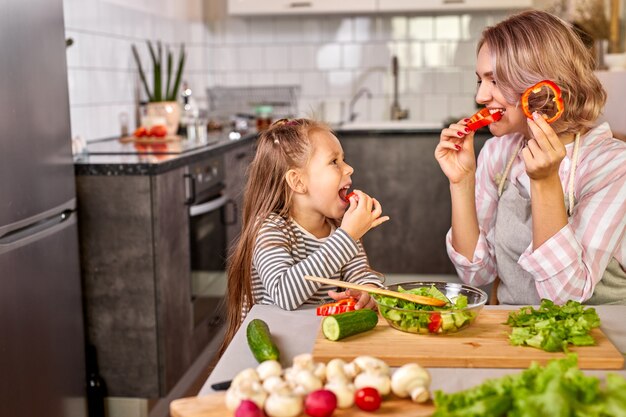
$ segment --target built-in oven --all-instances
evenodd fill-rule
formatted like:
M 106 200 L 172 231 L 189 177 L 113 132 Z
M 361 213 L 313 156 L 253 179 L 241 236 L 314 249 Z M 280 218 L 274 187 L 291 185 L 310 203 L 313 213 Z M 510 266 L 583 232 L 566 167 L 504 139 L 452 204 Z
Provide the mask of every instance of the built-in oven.
M 222 325 L 226 319 L 225 297 L 227 290 L 226 263 L 227 253 L 227 227 L 236 220 L 236 208 L 233 202 L 225 192 L 223 156 L 218 156 L 190 165 L 185 176 L 187 199 L 189 207 L 189 221 L 191 280 L 191 300 L 195 327 L 204 329 L 200 333 L 210 335 L 212 330 Z M 207 339 L 202 335 L 199 339 Z

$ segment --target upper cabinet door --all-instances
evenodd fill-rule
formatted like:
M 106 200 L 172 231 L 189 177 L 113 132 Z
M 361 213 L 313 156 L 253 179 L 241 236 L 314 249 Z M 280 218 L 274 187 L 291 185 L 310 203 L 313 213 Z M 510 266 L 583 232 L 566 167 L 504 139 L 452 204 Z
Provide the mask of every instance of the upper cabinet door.
M 372 13 L 376 11 L 377 0 L 274 0 L 228 0 L 228 11 L 230 15 L 270 15 L 293 14 L 322 14 L 345 13 Z
M 496 1 L 488 0 L 377 0 L 378 4 L 378 10 L 384 12 L 412 12 L 419 11 L 423 12 L 434 11 L 439 12 L 444 11 L 457 12 L 462 11 L 485 10 L 512 9 L 518 9 L 529 8 L 533 6 L 533 0 L 500 0 Z

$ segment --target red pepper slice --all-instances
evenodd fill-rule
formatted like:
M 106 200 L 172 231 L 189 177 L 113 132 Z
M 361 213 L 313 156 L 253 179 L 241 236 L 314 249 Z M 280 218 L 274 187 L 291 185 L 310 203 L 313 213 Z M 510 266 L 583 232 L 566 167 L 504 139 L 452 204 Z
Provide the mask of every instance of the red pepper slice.
M 540 93 L 544 87 L 549 89 L 554 96 L 551 101 L 555 103 L 557 110 L 555 114 L 545 120 L 549 123 L 556 121 L 562 114 L 564 110 L 564 103 L 561 90 L 557 84 L 550 80 L 544 80 L 526 89 L 521 98 L 522 108 L 525 114 L 528 118 L 532 118 L 532 111 L 529 105 L 529 100 L 532 95 Z
M 489 124 L 497 121 L 501 119 L 502 113 L 498 111 L 494 113 L 490 113 L 489 109 L 485 107 L 473 115 L 467 125 L 467 128 L 474 131 Z
M 429 332 L 434 333 L 438 331 L 442 324 L 442 318 L 440 313 L 431 313 L 429 324 L 428 322 L 428 328 Z
M 356 299 L 352 298 L 346 298 L 332 303 L 328 303 L 317 307 L 316 312 L 317 316 L 325 316 L 337 314 L 354 310 L 356 303 Z

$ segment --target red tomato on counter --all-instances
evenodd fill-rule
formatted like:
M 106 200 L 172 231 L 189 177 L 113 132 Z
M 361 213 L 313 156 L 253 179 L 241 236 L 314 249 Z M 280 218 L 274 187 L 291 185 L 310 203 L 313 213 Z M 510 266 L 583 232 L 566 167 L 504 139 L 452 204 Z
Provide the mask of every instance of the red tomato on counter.
M 167 134 L 167 130 L 166 126 L 162 125 L 154 125 L 150 130 L 150 136 L 161 137 L 165 137 Z
M 147 136 L 148 132 L 146 128 L 142 126 L 140 126 L 135 130 L 133 135 L 136 137 L 143 137 Z

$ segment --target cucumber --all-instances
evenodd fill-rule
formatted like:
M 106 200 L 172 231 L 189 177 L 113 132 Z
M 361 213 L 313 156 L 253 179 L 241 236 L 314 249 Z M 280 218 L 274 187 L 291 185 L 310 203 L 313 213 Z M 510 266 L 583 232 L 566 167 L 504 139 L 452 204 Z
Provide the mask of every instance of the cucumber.
M 378 324 L 378 317 L 377 313 L 370 309 L 362 309 L 325 317 L 322 322 L 322 330 L 325 337 L 332 341 L 336 341 L 352 335 L 367 331 L 372 329 Z
M 246 331 L 248 345 L 254 357 L 259 363 L 268 360 L 279 360 L 279 349 L 272 340 L 269 326 L 263 320 L 257 319 L 252 319 L 248 325 Z

